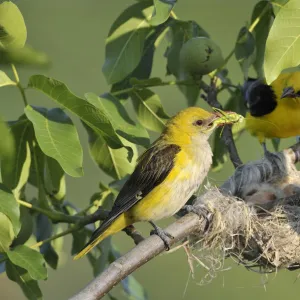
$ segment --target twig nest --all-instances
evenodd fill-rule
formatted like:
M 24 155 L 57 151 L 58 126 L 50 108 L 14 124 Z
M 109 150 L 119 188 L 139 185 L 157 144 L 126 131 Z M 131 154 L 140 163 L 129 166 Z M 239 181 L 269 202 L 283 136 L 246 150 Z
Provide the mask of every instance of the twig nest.
M 281 268 L 292 268 L 300 266 L 300 194 L 300 175 L 289 157 L 290 153 L 279 154 L 271 160 L 266 159 L 245 165 L 232 176 L 229 181 L 222 186 L 222 192 L 216 188 L 211 188 L 203 195 L 197 198 L 194 205 L 205 209 L 213 216 L 210 226 L 205 235 L 195 235 L 190 238 L 190 244 L 195 249 L 194 254 L 198 261 L 215 262 L 208 267 L 213 269 L 216 261 L 223 261 L 225 257 L 230 256 L 236 258 L 238 262 L 253 270 L 263 272 L 271 272 Z M 224 186 L 233 188 L 225 191 Z M 216 257 L 211 258 L 213 252 Z
M 212 189 L 207 192 L 196 205 L 204 205 L 207 210 L 213 214 L 213 219 L 210 227 L 204 237 L 191 236 L 190 242 L 196 251 L 195 254 L 197 257 L 197 248 L 199 251 L 199 259 L 205 257 L 205 250 L 209 250 L 209 254 L 216 253 L 215 259 L 222 261 L 225 256 L 233 256 L 241 263 L 250 268 L 259 268 L 260 271 L 265 272 L 274 271 L 279 268 L 287 268 L 300 263 L 300 237 L 299 233 L 300 227 L 300 208 L 290 205 L 279 205 L 274 207 L 269 211 L 263 210 L 258 207 L 254 206 L 230 196 L 225 196 L 217 189 Z

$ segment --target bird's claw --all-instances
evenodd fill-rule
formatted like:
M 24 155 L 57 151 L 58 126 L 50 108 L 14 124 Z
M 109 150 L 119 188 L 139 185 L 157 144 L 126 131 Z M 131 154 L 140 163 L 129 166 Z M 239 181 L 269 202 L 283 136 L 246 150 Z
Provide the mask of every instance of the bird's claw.
M 166 252 L 167 251 L 169 251 L 171 246 L 169 240 L 174 238 L 171 234 L 163 230 L 163 229 L 156 225 L 152 222 L 149 223 L 155 228 L 150 232 L 150 235 L 152 235 L 154 234 L 160 237 L 164 243 Z
M 205 230 L 206 233 L 209 229 L 211 224 L 212 218 L 212 214 L 208 212 L 208 211 L 204 205 L 196 205 L 198 206 L 190 205 L 184 205 L 182 209 L 184 210 L 188 213 L 192 212 L 196 214 L 200 217 L 202 217 L 206 220 L 206 224 L 204 232 Z
M 272 162 L 277 160 L 278 158 L 277 154 L 275 153 L 270 152 L 267 148 L 266 145 L 265 141 L 264 143 L 263 141 L 262 145 L 264 153 L 264 155 L 268 160 Z

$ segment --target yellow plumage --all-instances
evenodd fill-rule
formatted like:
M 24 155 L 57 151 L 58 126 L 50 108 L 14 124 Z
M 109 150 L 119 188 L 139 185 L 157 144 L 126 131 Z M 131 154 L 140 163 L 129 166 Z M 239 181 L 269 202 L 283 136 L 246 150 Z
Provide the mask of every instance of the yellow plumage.
M 200 108 L 191 107 L 180 112 L 167 123 L 166 128 L 158 140 L 141 156 L 133 173 L 120 192 L 108 217 L 93 234 L 90 241 L 80 253 L 75 256 L 75 259 L 79 258 L 86 254 L 96 245 L 107 237 L 138 221 L 153 221 L 165 218 L 174 215 L 188 200 L 199 186 L 207 174 L 209 170 L 212 160 L 212 154 L 208 139 L 214 128 L 225 123 L 224 116 L 214 113 L 210 113 Z
M 300 135 L 300 96 L 297 94 L 300 90 L 300 72 L 295 72 L 291 73 L 283 73 L 269 86 L 273 92 L 274 98 L 277 104 L 276 107 L 272 111 L 262 115 L 261 116 L 251 115 L 251 102 L 256 101 L 250 93 L 247 94 L 249 95 L 246 99 L 250 105 L 250 112 L 247 113 L 246 118 L 246 127 L 252 135 L 257 136 L 260 142 L 264 142 L 266 138 L 285 138 Z M 254 94 L 257 98 L 256 106 L 256 110 L 259 110 L 259 106 L 263 107 L 268 105 L 268 96 L 264 97 L 263 91 L 260 96 L 259 93 Z M 294 93 L 286 96 L 283 95 L 284 91 L 289 88 L 293 89 Z M 259 85 L 254 88 L 259 89 Z

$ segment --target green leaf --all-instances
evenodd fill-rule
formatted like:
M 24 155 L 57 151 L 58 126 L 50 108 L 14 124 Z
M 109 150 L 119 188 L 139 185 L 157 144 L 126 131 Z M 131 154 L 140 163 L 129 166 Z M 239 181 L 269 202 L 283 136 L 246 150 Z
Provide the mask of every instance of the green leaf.
M 136 300 L 144 300 L 148 299 L 148 297 L 145 288 L 131 275 L 130 275 L 123 279 L 121 283 L 126 294 L 128 295 L 129 299 Z
M 266 44 L 264 67 L 264 70 L 267 84 L 272 83 L 284 69 L 296 66 L 300 64 L 300 37 L 299 33 L 300 21 L 300 0 L 291 0 L 284 5 L 284 7 L 277 14 L 270 31 Z
M 20 218 L 21 228 L 16 239 L 15 238 L 11 246 L 14 247 L 18 245 L 25 244 L 32 234 L 33 232 L 33 218 L 29 211 L 29 209 L 23 206 L 20 206 Z
M 39 242 L 49 238 L 53 235 L 53 226 L 51 222 L 48 217 L 42 214 L 39 214 L 36 218 L 36 231 L 35 233 L 37 242 Z M 58 265 L 58 262 L 59 258 L 50 241 L 49 243 L 45 243 L 40 246 L 40 252 L 44 257 L 45 260 L 51 268 L 56 269 Z
M 160 100 L 157 94 L 153 93 L 150 89 L 142 89 L 140 90 L 135 90 L 131 93 L 131 97 L 139 122 L 145 127 L 150 130 L 160 132 L 165 128 L 165 124 L 169 117 L 165 112 L 163 108 Z
M 61 202 L 64 198 L 66 194 L 66 190 L 65 173 L 59 163 L 54 159 L 48 156 L 45 157 L 45 161 L 44 180 L 45 188 L 49 195 L 54 199 Z
M 90 232 L 92 233 L 95 228 L 93 224 L 90 224 L 74 232 L 72 232 L 72 238 L 73 236 L 72 242 L 71 255 L 74 255 L 81 251 L 85 245 L 89 236 L 90 236 L 88 230 L 92 231 Z M 66 211 L 68 215 L 74 215 L 78 213 L 79 211 L 75 206 L 70 203 L 66 203 L 64 206 L 64 210 Z
M 119 100 L 115 98 L 110 94 L 105 94 L 100 97 L 92 93 L 86 93 L 85 96 L 88 102 L 92 104 L 108 117 L 116 133 L 122 137 L 135 144 L 142 145 L 148 147 L 150 143 L 149 138 L 148 132 L 139 124 L 134 123 L 130 118 L 127 112 L 124 107 Z
M 26 27 L 23 16 L 18 8 L 14 3 L 9 1 L 6 1 L 0 4 L 0 46 L 8 47 L 21 48 L 25 45 L 26 40 L 27 36 L 27 32 Z
M 29 46 L 25 46 L 24 48 L 16 48 L 2 49 L 0 46 L 0 65 L 11 65 L 9 64 L 21 65 L 44 66 L 48 66 L 50 62 L 48 57 L 44 52 L 38 51 Z
M 85 230 L 84 229 L 73 232 L 72 233 L 73 238 L 72 242 L 71 255 L 74 255 L 78 253 L 82 250 L 85 245 L 87 241 L 87 234 Z
M 130 163 L 127 158 L 127 152 L 125 148 L 117 149 L 113 149 L 109 147 L 101 135 L 97 134 L 92 130 L 86 127 L 89 137 L 89 142 L 90 152 L 93 158 L 99 167 L 110 176 L 116 179 L 120 179 L 127 174 L 131 174 L 133 172 L 136 160 L 138 155 L 136 145 L 132 144 L 125 140 L 122 140 L 124 144 L 128 143 L 133 150 L 134 155 Z
M 1 227 L 0 234 L 0 252 L 7 252 L 13 240 L 15 235 L 14 233 L 13 226 L 10 220 L 4 213 L 0 212 L 0 229 Z
M 126 176 L 119 180 L 117 180 L 110 182 L 109 187 L 110 188 L 113 190 L 117 191 L 117 193 L 119 193 L 129 178 L 129 174 L 128 176 Z
M 133 78 L 143 79 L 147 79 L 150 77 L 152 69 L 154 53 L 158 45 L 157 41 L 159 41 L 164 34 L 169 22 L 165 22 L 165 23 L 154 28 L 153 33 L 149 34 L 145 41 L 144 46 L 142 57 L 137 67 L 128 75 L 121 81 L 112 85 L 111 92 L 112 93 L 127 89 L 132 87 L 131 80 Z M 127 99 L 130 95 L 127 93 L 122 93 L 122 94 L 115 96 L 119 99 Z
M 41 300 L 42 298 L 42 293 L 38 285 L 38 282 L 32 279 L 29 274 L 26 270 L 15 265 L 9 261 L 7 261 L 6 264 L 6 270 L 8 278 L 13 281 L 17 283 L 21 288 L 26 297 L 31 300 Z
M 30 122 L 28 120 L 21 117 L 19 120 L 10 124 L 10 129 L 15 141 L 15 150 L 12 159 L 8 160 L 3 160 L 1 163 L 1 174 L 3 183 L 10 189 L 12 190 L 14 194 L 16 199 L 18 199 L 20 195 L 21 190 L 28 180 L 31 161 L 31 156 L 29 146 L 29 141 L 32 137 L 32 130 Z
M 12 85 L 16 85 L 16 83 L 9 78 L 6 74 L 6 73 L 0 70 L 0 87 Z
M 20 211 L 19 206 L 14 196 L 11 192 L 11 191 L 6 188 L 1 182 L 0 185 L 0 212 L 5 214 L 10 220 L 13 226 L 15 237 L 17 236 L 19 232 L 21 227 L 20 220 Z
M 11 163 L 15 153 L 15 143 L 14 138 L 8 127 L 5 122 L 3 122 L 0 118 L 0 134 L 1 138 L 0 149 L 0 159 L 4 159 Z
M 28 271 L 29 274 L 32 279 L 37 280 L 46 279 L 47 277 L 47 270 L 45 266 L 45 262 L 43 256 L 38 252 L 24 245 L 20 245 L 15 248 L 14 249 L 7 252 L 7 255 L 9 259 L 13 264 L 18 266 Z
M 133 87 L 137 88 L 141 88 L 149 86 L 158 86 L 163 85 L 163 82 L 161 78 L 157 77 L 152 77 L 154 78 L 144 79 L 131 78 L 130 83 L 131 83 Z
M 118 299 L 109 293 L 107 295 L 110 300 L 118 300 Z
M 36 138 L 41 149 L 45 154 L 57 160 L 67 174 L 74 177 L 78 177 L 83 176 L 82 164 L 83 162 L 83 153 L 76 128 L 71 120 L 63 110 L 59 108 L 48 109 L 40 107 L 35 107 L 28 105 L 25 109 L 25 113 L 28 118 L 33 124 Z
M 259 1 L 255 6 L 252 14 L 251 21 L 252 23 L 256 21 L 257 18 L 259 18 L 256 26 L 254 29 L 253 34 L 255 37 L 256 57 L 253 65 L 256 71 L 259 78 L 264 78 L 263 69 L 263 64 L 265 51 L 266 41 L 270 28 L 273 22 L 273 9 L 271 3 L 268 1 Z M 261 16 L 262 11 L 265 13 Z
M 225 145 L 221 138 L 221 130 L 223 129 L 217 128 L 214 134 L 213 141 L 213 157 L 212 170 L 213 172 L 217 172 L 221 170 L 228 159 L 227 154 L 227 150 Z
M 95 252 L 90 254 L 89 252 L 88 257 L 88 258 L 91 265 L 93 269 L 93 273 L 94 277 L 95 277 L 104 271 L 104 269 L 108 266 L 109 262 L 109 257 L 111 254 L 111 237 L 109 237 L 97 245 L 96 252 L 98 255 L 96 256 Z
M 61 252 L 63 251 L 64 243 L 65 240 L 63 236 L 62 238 L 58 238 L 51 241 L 51 244 L 53 248 L 56 252 Z M 53 229 L 53 235 L 57 235 L 61 234 L 64 230 L 64 225 L 60 223 L 61 224 L 54 224 Z
M 61 82 L 51 78 L 41 75 L 35 75 L 30 77 L 29 83 L 29 87 L 39 90 L 43 92 L 50 97 L 55 101 L 76 115 L 84 122 L 95 131 L 100 133 L 104 138 L 109 145 L 113 148 L 119 148 L 124 147 L 107 116 L 105 115 L 99 110 L 92 105 L 87 101 L 76 96 L 70 92 L 66 85 Z
M 43 180 L 44 175 L 45 163 L 45 155 L 42 151 L 38 144 L 35 141 L 31 146 L 32 160 L 34 161 L 31 163 L 30 170 L 30 175 L 29 173 L 28 183 L 29 183 L 38 189 L 41 184 Z
M 256 53 L 255 44 L 255 40 L 252 34 L 246 27 L 242 27 L 238 35 L 235 47 L 235 56 L 240 65 L 241 68 L 244 76 L 244 78 L 248 78 L 248 72 L 249 68 L 253 63 L 255 61 Z
M 177 1 L 178 0 L 154 0 L 154 9 L 150 23 L 151 23 L 151 25 L 155 26 L 159 25 L 163 23 L 168 19 L 173 8 Z
M 188 74 L 184 74 L 181 69 L 179 63 L 180 51 L 184 43 L 185 43 L 190 39 L 196 37 L 209 37 L 208 33 L 194 21 L 189 21 L 173 20 L 170 26 L 171 30 L 171 39 L 170 44 L 166 51 L 165 56 L 167 59 L 167 75 L 172 74 L 179 80 L 186 80 L 190 79 Z M 184 94 L 188 102 L 188 106 L 194 106 L 199 97 L 200 90 L 198 86 L 194 85 L 195 86 L 179 86 L 180 91 Z
M 152 29 L 149 23 L 152 13 L 153 8 L 149 7 L 151 4 L 150 0 L 145 2 L 136 3 L 125 10 L 116 20 L 113 24 L 106 40 L 105 62 L 102 69 L 108 83 L 109 84 L 113 84 L 122 80 L 137 67 L 142 57 L 145 40 Z
M 272 0 L 270 1 L 273 7 L 274 13 L 276 16 L 278 13 L 281 9 L 289 0 Z
M 90 211 L 94 212 L 95 211 L 99 208 L 96 207 L 100 206 L 105 210 L 110 211 L 113 206 L 114 201 L 117 195 L 113 189 L 109 186 L 107 186 L 100 182 L 99 185 L 101 192 L 97 192 L 92 195 L 90 199 L 90 202 L 91 204 L 97 201 L 97 206 L 92 207 Z

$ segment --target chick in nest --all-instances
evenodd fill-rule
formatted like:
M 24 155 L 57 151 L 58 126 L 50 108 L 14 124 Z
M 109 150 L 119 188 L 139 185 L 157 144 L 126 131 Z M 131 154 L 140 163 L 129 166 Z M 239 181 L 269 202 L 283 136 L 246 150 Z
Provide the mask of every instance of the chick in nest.
M 252 206 L 256 206 L 267 210 L 273 207 L 273 204 L 275 200 L 285 197 L 284 191 L 280 188 L 273 185 L 269 183 L 265 183 L 257 184 L 259 183 L 255 183 L 250 185 L 243 190 L 242 198 L 248 205 Z

